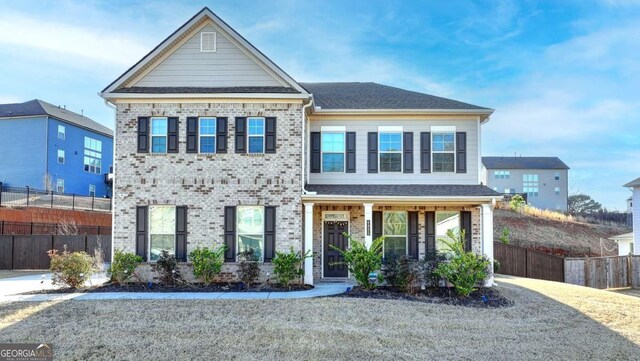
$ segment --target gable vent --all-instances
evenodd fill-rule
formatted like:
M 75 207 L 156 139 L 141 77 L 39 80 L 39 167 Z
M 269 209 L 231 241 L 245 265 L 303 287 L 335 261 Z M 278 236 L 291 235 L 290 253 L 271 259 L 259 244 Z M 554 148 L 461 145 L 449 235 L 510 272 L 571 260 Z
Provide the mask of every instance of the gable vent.
M 216 32 L 202 32 L 201 35 L 201 52 L 216 52 Z

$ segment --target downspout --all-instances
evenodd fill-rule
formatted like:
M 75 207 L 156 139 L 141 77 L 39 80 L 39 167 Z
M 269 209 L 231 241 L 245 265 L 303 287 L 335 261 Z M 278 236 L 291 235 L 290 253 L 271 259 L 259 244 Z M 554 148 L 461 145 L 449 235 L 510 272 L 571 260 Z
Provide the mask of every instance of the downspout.
M 310 107 L 314 104 L 313 96 L 311 93 L 309 97 L 310 102 L 302 107 L 302 157 L 301 166 L 302 194 L 315 194 L 315 192 L 310 192 L 305 189 L 306 165 L 306 148 L 305 144 L 306 136 L 306 121 L 307 123 L 306 109 Z
M 114 110 L 114 122 L 112 152 L 112 164 L 114 175 L 112 182 L 111 189 L 111 218 L 112 236 L 111 244 L 112 242 L 111 253 L 111 257 L 112 263 L 114 258 L 115 247 L 113 247 L 113 242 L 115 238 L 115 211 L 114 207 L 115 201 L 115 184 L 116 180 L 115 173 L 116 167 L 115 162 L 116 156 L 116 140 L 117 107 L 106 99 L 103 100 L 106 106 Z M 99 93 L 100 97 L 102 95 Z

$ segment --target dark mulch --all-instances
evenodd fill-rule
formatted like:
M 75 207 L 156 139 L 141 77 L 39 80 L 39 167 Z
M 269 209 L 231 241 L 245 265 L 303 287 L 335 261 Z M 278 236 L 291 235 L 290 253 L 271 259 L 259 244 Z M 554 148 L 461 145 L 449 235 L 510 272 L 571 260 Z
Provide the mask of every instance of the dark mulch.
M 441 287 L 439 288 L 428 288 L 425 290 L 420 290 L 414 294 L 409 294 L 396 288 L 383 286 L 372 290 L 366 290 L 359 287 L 355 287 L 348 292 L 334 297 L 355 298 L 382 299 L 391 300 L 401 300 L 430 303 L 453 305 L 469 307 L 490 308 L 508 307 L 513 306 L 513 302 L 502 295 L 499 291 L 494 288 L 480 288 L 468 297 L 461 297 L 457 296 L 454 289 Z
M 127 284 L 123 285 L 110 283 L 79 289 L 65 288 L 26 292 L 22 295 L 45 294 L 52 294 L 75 293 L 73 292 L 84 293 L 119 292 L 145 292 L 160 293 L 183 292 L 280 292 L 301 291 L 310 290 L 314 286 L 306 285 L 292 285 L 290 289 L 273 284 L 269 284 L 253 285 L 250 289 L 241 283 L 222 283 L 205 286 L 204 284 L 186 284 L 166 285 L 153 283 L 151 284 Z

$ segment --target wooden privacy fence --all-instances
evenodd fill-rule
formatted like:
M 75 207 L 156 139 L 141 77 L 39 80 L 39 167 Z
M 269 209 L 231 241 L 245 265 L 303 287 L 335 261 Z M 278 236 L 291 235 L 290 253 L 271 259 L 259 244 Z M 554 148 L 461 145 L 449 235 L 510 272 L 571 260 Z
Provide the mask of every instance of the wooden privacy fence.
M 502 274 L 553 281 L 564 282 L 564 261 L 562 257 L 550 255 L 539 251 L 517 246 L 504 244 L 500 242 L 494 242 L 494 258 L 501 264 L 498 273 Z
M 600 289 L 627 287 L 640 287 L 640 256 L 613 256 L 609 257 L 577 258 L 565 258 L 565 281 L 568 283 Z
M 54 249 L 62 252 L 66 244 L 68 252 L 84 251 L 93 255 L 96 248 L 101 248 L 104 256 L 104 261 L 111 262 L 111 236 L 107 235 L 0 235 L 0 270 L 21 269 L 45 269 L 49 268 L 50 260 L 48 256 L 47 251 Z

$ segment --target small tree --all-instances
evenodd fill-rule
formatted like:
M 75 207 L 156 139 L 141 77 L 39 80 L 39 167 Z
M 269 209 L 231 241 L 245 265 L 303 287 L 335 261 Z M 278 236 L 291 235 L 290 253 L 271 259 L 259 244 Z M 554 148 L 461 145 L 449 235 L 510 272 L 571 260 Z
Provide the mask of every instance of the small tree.
M 342 254 L 345 264 L 347 264 L 349 270 L 354 276 L 358 285 L 366 289 L 374 289 L 378 283 L 382 281 L 382 274 L 378 273 L 374 280 L 370 280 L 369 275 L 380 270 L 382 266 L 382 254 L 381 252 L 384 240 L 384 237 L 380 237 L 374 240 L 369 248 L 362 242 L 356 240 L 348 234 L 344 233 L 345 236 L 349 238 L 350 247 L 346 251 L 331 245 L 331 247 Z
M 196 277 L 201 279 L 206 285 L 210 285 L 218 274 L 221 272 L 224 261 L 224 254 L 226 250 L 226 246 L 222 245 L 215 249 L 210 249 L 206 247 L 201 248 L 197 248 L 189 254 L 189 258 L 193 264 L 193 273 Z
M 464 241 L 465 233 L 463 229 L 456 235 L 451 229 L 447 233 L 448 239 L 440 239 L 452 253 L 453 255 L 449 262 L 441 263 L 436 270 L 436 273 L 450 282 L 460 296 L 466 297 L 474 291 L 477 284 L 488 277 L 490 261 L 484 257 L 478 255 L 472 252 L 466 252 L 464 249 Z
M 504 244 L 509 244 L 510 242 L 510 229 L 506 226 L 502 228 L 501 235 L 499 238 L 500 241 Z
M 274 265 L 274 273 L 280 284 L 286 287 L 290 288 L 291 282 L 297 279 L 300 281 L 300 279 L 304 274 L 303 261 L 307 258 L 312 257 L 311 251 L 307 251 L 304 255 L 300 252 L 295 252 L 292 246 L 288 253 L 280 252 L 276 252 L 276 256 L 272 262 Z
M 246 285 L 247 288 L 250 288 L 252 284 L 256 283 L 260 275 L 259 260 L 255 250 L 250 248 L 237 254 L 239 259 L 237 273 L 238 277 L 242 283 Z
M 521 211 L 525 204 L 524 198 L 521 195 L 517 194 L 512 197 L 509 203 L 512 210 L 519 212 Z
M 568 213 L 575 215 L 589 215 L 597 213 L 602 211 L 602 205 L 594 200 L 589 196 L 585 194 L 575 194 L 568 197 Z

